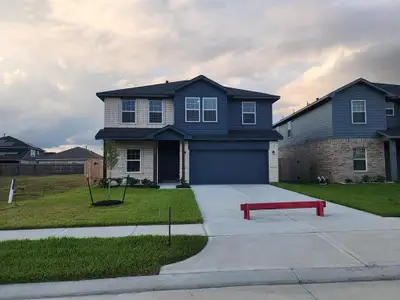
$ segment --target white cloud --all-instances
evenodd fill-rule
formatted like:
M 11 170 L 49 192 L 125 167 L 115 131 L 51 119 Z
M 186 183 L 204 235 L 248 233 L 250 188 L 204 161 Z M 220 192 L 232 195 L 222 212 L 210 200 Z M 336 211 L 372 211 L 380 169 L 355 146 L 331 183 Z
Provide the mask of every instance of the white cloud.
M 4 72 L 3 75 L 3 81 L 5 85 L 11 85 L 15 83 L 17 81 L 25 79 L 27 75 L 25 72 L 20 70 L 21 69 L 16 69 L 16 70 L 9 72 Z

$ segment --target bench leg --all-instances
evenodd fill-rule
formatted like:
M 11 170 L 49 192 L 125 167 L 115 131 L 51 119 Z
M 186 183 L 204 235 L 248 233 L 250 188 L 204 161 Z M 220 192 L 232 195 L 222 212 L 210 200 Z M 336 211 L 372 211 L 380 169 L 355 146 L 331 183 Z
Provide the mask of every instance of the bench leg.
M 323 203 L 321 202 L 317 202 L 316 209 L 316 215 L 322 217 L 324 216 L 324 210 Z
M 244 219 L 249 220 L 250 220 L 250 211 L 247 203 L 246 203 L 244 211 Z

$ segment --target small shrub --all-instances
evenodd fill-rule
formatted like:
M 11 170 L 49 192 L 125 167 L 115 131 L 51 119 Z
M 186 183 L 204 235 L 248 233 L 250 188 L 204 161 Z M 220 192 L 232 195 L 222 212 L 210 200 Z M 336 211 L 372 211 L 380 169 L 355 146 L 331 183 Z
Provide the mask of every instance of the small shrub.
M 371 179 L 369 175 L 363 175 L 362 177 L 362 181 L 363 183 L 367 183 L 371 182 Z
M 134 186 L 140 182 L 141 181 L 133 177 L 129 177 L 128 180 L 127 184 L 128 184 L 129 187 L 133 187 Z
M 101 188 L 107 188 L 108 186 L 108 182 L 107 178 L 103 178 L 99 180 L 98 187 Z
M 350 184 L 348 183 L 353 183 L 353 180 L 349 178 L 346 178 L 345 181 L 345 183 Z
M 180 184 L 175 187 L 178 188 L 190 188 L 191 186 L 187 183 L 186 179 L 182 178 L 180 180 Z
M 385 177 L 381 175 L 377 175 L 375 179 L 376 182 L 383 183 L 387 180 L 386 179 Z
M 141 181 L 141 182 L 143 185 L 147 185 L 146 186 L 151 184 L 151 180 L 150 180 L 146 178 Z
M 115 181 L 119 187 L 122 183 L 123 181 L 123 178 L 111 178 L 111 181 Z

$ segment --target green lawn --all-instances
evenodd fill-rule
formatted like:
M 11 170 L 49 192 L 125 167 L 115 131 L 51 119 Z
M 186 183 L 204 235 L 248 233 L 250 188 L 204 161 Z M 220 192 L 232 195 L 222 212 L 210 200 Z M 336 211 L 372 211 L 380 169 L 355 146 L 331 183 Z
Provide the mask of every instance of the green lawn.
M 334 184 L 326 185 L 278 183 L 274 186 L 276 186 L 324 200 L 330 201 L 335 203 L 354 208 L 382 216 L 387 217 L 400 217 L 400 184 L 352 184 L 346 185 Z
M 139 236 L 135 237 L 111 238 L 104 239 L 96 238 L 85 239 L 65 238 L 60 239 L 56 238 L 32 241 L 27 240 L 21 241 L 12 241 L 0 242 L 0 284 L 12 283 L 75 280 L 147 275 L 158 274 L 161 266 L 180 261 L 190 257 L 202 250 L 207 242 L 207 237 L 201 236 L 173 236 L 171 248 L 167 246 L 168 237 L 154 236 Z
M 37 198 L 46 195 L 64 192 L 80 187 L 85 186 L 86 182 L 83 174 L 78 175 L 65 175 L 43 176 L 16 176 L 16 185 L 15 200 L 24 200 Z M 12 177 L 0 177 L 0 208 L 3 201 L 7 201 Z
M 197 223 L 202 223 L 202 217 L 194 197 L 193 191 L 189 189 L 172 189 L 168 190 L 128 188 L 124 204 L 111 207 L 91 207 L 88 189 L 84 187 L 71 190 L 65 193 L 51 194 L 36 199 L 24 200 L 18 200 L 8 206 L 5 200 L 0 203 L 0 229 L 67 227 L 120 225 L 155 224 L 168 224 L 168 207 L 171 206 L 172 214 L 172 222 L 176 224 Z M 93 188 L 94 201 L 107 198 L 107 189 Z M 111 188 L 111 199 L 121 199 L 123 192 L 123 188 Z

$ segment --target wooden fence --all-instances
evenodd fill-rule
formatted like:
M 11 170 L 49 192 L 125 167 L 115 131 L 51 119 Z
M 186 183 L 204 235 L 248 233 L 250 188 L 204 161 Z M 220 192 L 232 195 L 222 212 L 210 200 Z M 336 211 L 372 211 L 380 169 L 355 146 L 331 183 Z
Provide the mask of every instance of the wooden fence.
M 84 164 L 0 164 L 0 176 L 37 176 L 56 175 L 79 174 L 84 174 Z
M 101 159 L 93 159 L 85 161 L 84 170 L 85 177 L 89 178 L 89 180 L 90 184 L 97 183 L 98 183 L 103 176 L 103 160 Z

